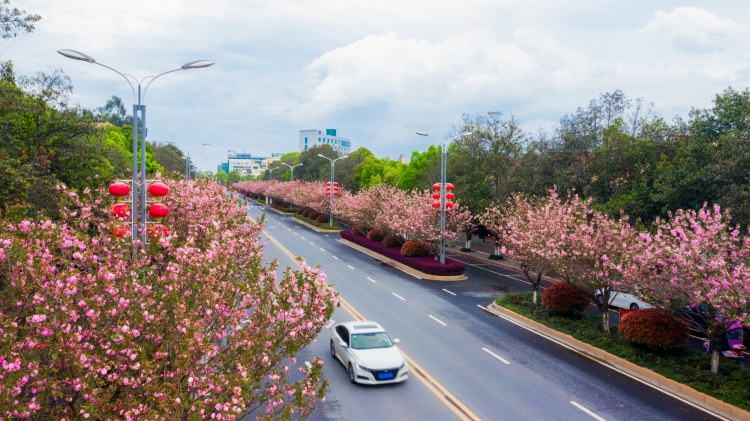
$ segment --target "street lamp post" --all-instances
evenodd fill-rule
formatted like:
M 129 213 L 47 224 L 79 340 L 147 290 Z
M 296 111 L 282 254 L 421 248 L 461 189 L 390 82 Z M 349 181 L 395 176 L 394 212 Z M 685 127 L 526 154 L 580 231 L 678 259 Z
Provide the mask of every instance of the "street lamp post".
M 452 141 L 461 137 L 467 136 L 472 134 L 472 132 L 465 132 L 457 135 L 445 141 L 436 138 L 425 132 L 417 131 L 417 135 L 429 137 L 438 141 L 438 142 L 442 142 L 441 161 L 440 204 L 439 251 L 439 259 L 441 264 L 445 264 L 445 239 L 444 235 L 446 222 L 446 185 L 447 157 L 447 145 L 451 143 Z
M 338 158 L 332 159 L 322 154 L 317 154 L 317 156 L 324 158 L 330 161 L 331 168 L 330 189 L 330 195 L 329 218 L 329 227 L 333 227 L 333 216 L 334 194 L 334 172 L 335 162 L 341 159 L 348 158 L 348 154 Z
M 148 87 L 158 78 L 171 72 L 209 67 L 213 65 L 214 61 L 204 60 L 198 60 L 187 63 L 178 68 L 164 72 L 154 76 L 147 76 L 140 80 L 131 75 L 123 73 L 111 67 L 98 62 L 93 57 L 77 51 L 68 49 L 59 49 L 58 53 L 68 58 L 98 65 L 113 71 L 123 77 L 130 86 L 134 96 L 133 113 L 133 132 L 132 193 L 131 228 L 132 239 L 138 238 L 138 218 L 136 214 L 140 214 L 140 220 L 142 235 L 141 240 L 144 245 L 147 237 L 146 220 L 146 136 L 147 132 L 146 125 L 146 108 L 144 102 Z M 138 136 L 140 132 L 141 138 L 141 183 L 138 183 Z M 140 113 L 140 130 L 139 127 L 139 111 Z M 147 79 L 148 83 L 142 86 Z M 137 202 L 140 196 L 140 203 Z M 135 213 L 137 208 L 139 212 Z
M 290 168 L 290 181 L 293 181 L 293 172 L 294 168 L 301 166 L 303 166 L 303 164 L 301 163 L 293 166 L 282 162 L 279 163 L 282 165 L 284 165 Z

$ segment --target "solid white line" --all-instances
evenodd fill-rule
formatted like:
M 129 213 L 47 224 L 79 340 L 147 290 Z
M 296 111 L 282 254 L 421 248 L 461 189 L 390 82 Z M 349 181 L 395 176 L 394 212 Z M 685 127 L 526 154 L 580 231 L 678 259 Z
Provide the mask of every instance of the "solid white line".
M 428 315 L 429 317 L 435 321 L 443 326 L 447 326 L 447 324 L 443 322 L 431 315 Z
M 599 416 L 581 405 L 574 401 L 569 402 L 582 411 L 599 421 L 606 421 L 605 419 Z
M 339 258 L 334 255 L 332 255 L 332 259 L 333 257 L 334 259 L 339 260 Z
M 490 350 L 484 347 L 482 349 L 486 352 L 502 362 L 509 365 L 511 363 Z
M 373 279 L 369 277 L 365 278 L 373 283 L 375 283 L 377 282 Z
M 333 320 L 330 320 L 328 324 L 324 327 L 327 329 L 329 329 L 334 323 L 335 325 L 335 320 L 331 319 Z
M 349 269 L 355 270 L 355 268 L 350 265 L 347 264 L 347 267 L 351 268 Z
M 601 365 L 619 373 L 664 394 L 669 396 L 695 408 L 720 419 L 727 420 L 727 419 L 714 412 L 670 391 L 666 390 L 635 376 L 628 373 L 614 366 L 603 363 L 590 357 L 579 350 L 563 342 L 534 330 L 488 307 L 476 305 L 481 309 L 505 320 L 541 337 L 558 344 L 559 345 L 587 358 Z
M 320 251 L 321 251 L 325 252 L 326 250 L 320 247 L 319 246 Z
M 402 297 L 394 292 L 392 292 L 392 296 L 393 295 L 403 301 L 405 301 L 405 298 Z
M 452 294 L 450 295 L 456 296 L 456 294 L 444 288 L 442 290 L 446 292 L 447 293 Z

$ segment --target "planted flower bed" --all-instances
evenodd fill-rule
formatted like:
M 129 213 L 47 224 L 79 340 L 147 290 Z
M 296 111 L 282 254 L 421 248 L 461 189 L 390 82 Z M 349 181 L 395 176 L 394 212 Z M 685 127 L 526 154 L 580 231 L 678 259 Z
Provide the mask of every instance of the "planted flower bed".
M 414 257 L 409 257 L 401 255 L 400 248 L 396 247 L 385 247 L 381 241 L 370 240 L 366 236 L 353 234 L 351 231 L 341 231 L 342 238 L 356 244 L 374 251 L 384 256 L 413 268 L 427 274 L 439 276 L 454 276 L 464 274 L 465 264 L 447 258 L 444 265 L 435 260 L 434 256 Z

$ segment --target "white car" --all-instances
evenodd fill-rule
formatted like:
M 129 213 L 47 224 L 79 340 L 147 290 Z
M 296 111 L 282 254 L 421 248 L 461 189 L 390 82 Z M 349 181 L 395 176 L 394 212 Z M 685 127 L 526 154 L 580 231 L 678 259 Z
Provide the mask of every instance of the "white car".
M 652 308 L 653 306 L 639 299 L 630 293 L 630 291 L 625 289 L 619 290 L 613 288 L 610 292 L 610 306 L 620 308 L 634 310 L 645 308 Z M 601 292 L 597 294 L 597 300 L 599 300 L 601 296 Z
M 408 377 L 408 371 L 407 362 L 395 344 L 399 343 L 398 339 L 391 339 L 382 326 L 375 322 L 369 321 L 351 321 L 335 324 L 331 329 L 330 351 L 332 356 L 337 359 L 346 367 L 350 382 L 359 383 L 374 385 L 404 382 Z

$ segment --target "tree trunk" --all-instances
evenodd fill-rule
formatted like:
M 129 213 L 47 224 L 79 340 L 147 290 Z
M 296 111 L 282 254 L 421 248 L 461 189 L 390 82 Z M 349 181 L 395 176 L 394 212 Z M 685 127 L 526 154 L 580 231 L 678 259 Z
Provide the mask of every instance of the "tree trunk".
M 500 254 L 500 246 L 498 242 L 496 242 L 494 248 L 494 254 L 499 256 Z
M 467 239 L 465 243 L 465 249 L 468 251 L 472 250 L 471 249 L 471 238 L 469 237 L 467 237 Z
M 536 287 L 533 291 L 533 303 L 536 304 L 537 304 L 537 297 L 538 293 Z
M 712 344 L 711 363 L 711 372 L 715 374 L 718 374 L 718 370 L 720 358 L 720 344 L 716 343 L 717 344 Z
M 609 311 L 607 308 L 606 310 L 602 312 L 602 315 L 603 329 L 605 333 L 609 334 L 611 333 L 609 319 Z

